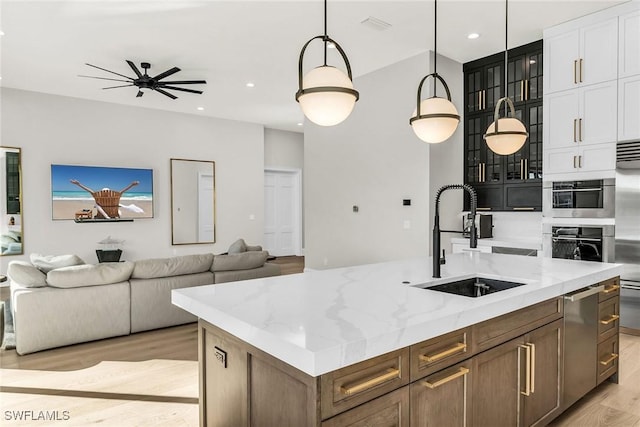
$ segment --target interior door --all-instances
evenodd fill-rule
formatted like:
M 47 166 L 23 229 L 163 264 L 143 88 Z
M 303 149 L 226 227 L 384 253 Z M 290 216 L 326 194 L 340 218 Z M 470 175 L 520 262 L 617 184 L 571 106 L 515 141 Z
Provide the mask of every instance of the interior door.
M 301 255 L 301 188 L 299 171 L 265 171 L 264 190 L 265 213 L 264 220 L 264 247 L 273 256 Z

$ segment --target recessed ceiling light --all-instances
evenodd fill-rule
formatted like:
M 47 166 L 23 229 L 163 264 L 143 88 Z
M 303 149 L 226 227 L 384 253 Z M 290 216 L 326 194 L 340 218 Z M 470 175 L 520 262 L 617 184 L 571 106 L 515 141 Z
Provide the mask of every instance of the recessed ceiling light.
M 251 82 L 247 82 L 249 83 L 246 83 L 246 87 L 251 88 L 255 87 L 255 84 Z
M 198 112 L 199 111 L 203 111 L 204 109 L 204 107 L 197 107 Z
M 467 38 L 470 39 L 476 39 L 480 37 L 481 36 L 477 33 L 471 33 L 467 35 Z

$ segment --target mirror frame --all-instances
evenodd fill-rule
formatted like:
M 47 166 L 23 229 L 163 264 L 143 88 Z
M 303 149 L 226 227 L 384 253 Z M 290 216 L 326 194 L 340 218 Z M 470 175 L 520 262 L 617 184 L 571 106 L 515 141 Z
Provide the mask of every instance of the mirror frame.
M 171 245 L 177 245 L 206 244 L 213 244 L 216 240 L 216 196 L 215 161 L 211 161 L 177 158 L 170 158 L 170 176 L 171 186 L 170 190 L 171 202 Z M 213 179 L 212 198 L 212 221 L 213 233 L 212 240 L 201 241 L 197 241 L 198 236 L 196 231 L 196 241 L 190 241 L 187 239 L 179 239 L 177 235 L 178 227 L 176 223 L 178 215 L 176 209 L 181 210 L 177 205 L 178 196 L 176 198 L 176 192 L 178 188 L 178 181 L 180 178 L 177 174 L 177 166 L 186 162 L 203 165 L 210 165 Z M 195 211 L 196 217 L 194 223 L 198 224 L 197 215 L 199 207 L 196 201 Z M 195 188 L 197 189 L 198 182 L 195 182 Z
M 20 252 L 2 253 L 0 250 L 0 256 L 24 255 L 24 208 L 23 185 L 22 155 L 20 147 L 0 146 L 0 150 L 4 153 L 5 151 L 18 153 L 18 165 L 19 187 L 19 195 L 18 195 L 20 206 L 19 213 L 15 214 L 8 213 L 6 207 L 7 203 L 6 186 L 6 177 L 5 177 L 3 186 L 0 190 L 4 195 L 2 202 L 3 205 L 0 209 L 1 214 L 2 212 L 2 222 L 0 225 L 0 235 L 3 235 L 7 231 L 19 231 L 20 235 Z M 19 226 L 9 224 L 10 218 L 15 216 L 19 217 Z M 6 175 L 6 161 L 1 169 Z M 9 227 L 13 227 L 14 229 L 10 230 Z M 6 159 L 4 155 L 1 158 Z

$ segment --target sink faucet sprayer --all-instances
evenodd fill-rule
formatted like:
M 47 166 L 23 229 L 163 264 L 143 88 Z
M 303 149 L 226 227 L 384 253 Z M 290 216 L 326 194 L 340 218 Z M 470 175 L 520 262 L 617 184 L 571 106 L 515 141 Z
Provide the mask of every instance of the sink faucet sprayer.
M 443 258 L 439 257 L 441 244 L 440 237 L 441 231 L 439 227 L 439 203 L 441 194 L 448 189 L 464 189 L 469 193 L 471 201 L 470 212 L 471 218 L 470 243 L 470 248 L 477 248 L 477 239 L 475 222 L 477 202 L 477 196 L 475 190 L 470 186 L 466 184 L 443 185 L 436 193 L 435 206 L 435 212 L 433 234 L 433 246 L 432 250 L 433 268 L 433 278 L 440 278 L 440 266 L 445 263 L 444 252 L 443 253 Z

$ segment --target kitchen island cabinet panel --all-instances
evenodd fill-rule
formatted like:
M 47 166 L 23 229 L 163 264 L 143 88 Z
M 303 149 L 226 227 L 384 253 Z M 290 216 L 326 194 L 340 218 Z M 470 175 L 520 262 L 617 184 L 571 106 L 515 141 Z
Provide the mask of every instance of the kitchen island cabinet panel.
M 374 426 L 405 427 L 410 427 L 409 402 L 409 385 L 371 401 L 332 418 L 322 423 L 322 427 L 370 427 Z

